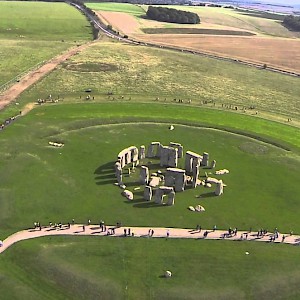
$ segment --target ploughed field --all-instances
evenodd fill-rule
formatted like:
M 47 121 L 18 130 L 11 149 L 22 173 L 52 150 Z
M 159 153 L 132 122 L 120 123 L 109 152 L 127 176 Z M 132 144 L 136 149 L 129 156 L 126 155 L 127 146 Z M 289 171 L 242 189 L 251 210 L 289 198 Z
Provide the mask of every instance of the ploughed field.
M 120 8 L 117 4 L 97 3 L 91 3 L 87 5 L 99 13 L 98 14 L 105 22 L 110 24 L 117 30 L 124 34 L 145 42 L 154 42 L 163 45 L 167 45 L 212 53 L 227 57 L 231 57 L 242 60 L 264 64 L 290 71 L 300 72 L 299 57 L 300 42 L 298 33 L 288 31 L 285 27 L 281 25 L 281 20 L 274 19 L 268 14 L 255 14 L 244 11 L 239 11 L 230 9 L 202 7 L 183 7 L 170 6 L 178 9 L 182 9 L 198 13 L 201 20 L 201 24 L 195 25 L 184 25 L 159 22 L 145 19 L 145 12 L 148 6 L 137 6 L 129 4 L 123 4 Z M 184 33 L 189 30 L 189 35 Z

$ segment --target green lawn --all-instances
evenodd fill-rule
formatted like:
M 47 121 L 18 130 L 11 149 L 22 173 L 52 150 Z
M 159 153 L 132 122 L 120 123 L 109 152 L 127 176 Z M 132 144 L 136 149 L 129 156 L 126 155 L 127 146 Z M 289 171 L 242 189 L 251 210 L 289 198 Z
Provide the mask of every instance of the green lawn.
M 145 15 L 145 11 L 138 5 L 131 4 L 127 3 L 115 3 L 111 2 L 95 3 L 88 3 L 87 1 L 86 6 L 94 10 L 110 11 L 121 12 L 127 13 L 132 15 L 137 16 Z
M 38 65 L 71 47 L 85 42 L 92 39 L 92 34 L 90 26 L 84 16 L 74 8 L 64 3 L 27 2 L 15 1 L 0 1 L 0 54 L 1 58 L 0 63 L 0 90 L 5 89 L 4 84 L 11 80 L 13 84 L 23 74 Z
M 0 1 L 0 39 L 35 40 L 58 41 L 63 39 L 67 41 L 84 40 L 91 39 L 91 29 L 85 17 L 76 9 L 64 3 L 52 3 L 24 1 Z
M 111 224 L 121 219 L 127 225 L 158 226 L 167 226 L 192 228 L 200 221 L 203 227 L 211 228 L 215 223 L 221 228 L 236 226 L 241 229 L 256 228 L 278 228 L 285 232 L 300 232 L 300 228 L 297 222 L 300 208 L 296 199 L 300 192 L 300 186 L 296 185 L 300 163 L 297 152 L 289 152 L 249 138 L 220 131 L 176 125 L 178 123 L 202 124 L 213 115 L 217 125 L 218 113 L 211 110 L 181 106 L 170 105 L 126 104 L 85 104 L 55 105 L 51 107 L 40 107 L 1 132 L 0 139 L 2 147 L 0 153 L 0 213 L 0 222 L 2 230 L 2 236 L 30 226 L 33 222 L 38 220 L 44 224 L 51 222 L 66 222 L 74 217 L 79 222 L 85 222 L 88 218 L 97 223 L 101 217 Z M 114 186 L 113 164 L 119 151 L 131 145 L 149 145 L 151 141 L 160 141 L 165 145 L 171 141 L 183 143 L 185 151 L 190 150 L 201 153 L 209 151 L 211 159 L 217 159 L 217 168 L 227 168 L 231 173 L 223 178 L 228 186 L 223 197 L 212 197 L 212 190 L 201 188 L 188 190 L 176 195 L 176 204 L 173 208 L 151 206 L 142 199 L 141 191 L 134 192 L 136 199 L 132 202 L 126 202 L 120 193 L 120 189 Z M 189 213 L 187 206 L 201 204 L 208 210 L 199 221 L 199 215 Z M 168 124 L 143 124 L 136 121 L 143 119 L 154 122 L 161 120 L 173 122 L 176 129 L 172 132 L 168 130 Z M 292 135 L 293 127 L 273 124 L 273 130 L 277 132 L 278 138 L 282 126 L 283 134 Z M 238 122 L 235 114 L 227 114 L 227 121 L 247 124 L 251 127 L 251 118 L 245 118 Z M 137 186 L 138 172 L 129 178 L 124 176 L 130 190 Z M 66 145 L 61 149 L 56 149 L 48 146 L 48 141 L 62 141 Z M 266 128 L 267 122 L 257 119 L 256 128 Z M 220 120 L 224 119 L 225 113 L 219 115 Z M 146 110 L 152 117 L 145 117 Z M 137 122 L 132 124 L 122 124 L 130 121 Z M 108 125 L 116 122 L 122 123 L 114 125 Z
M 300 277 L 299 269 L 298 248 L 286 245 L 277 245 L 256 243 L 219 241 L 146 239 L 81 237 L 55 237 L 22 242 L 1 255 L 0 260 L 2 299 L 108 299 L 186 299 L 190 300 L 207 299 L 299 299 L 299 293 L 298 284 Z M 171 270 L 174 276 L 170 279 L 161 278 L 165 270 Z M 247 250 L 251 255 L 244 255 Z

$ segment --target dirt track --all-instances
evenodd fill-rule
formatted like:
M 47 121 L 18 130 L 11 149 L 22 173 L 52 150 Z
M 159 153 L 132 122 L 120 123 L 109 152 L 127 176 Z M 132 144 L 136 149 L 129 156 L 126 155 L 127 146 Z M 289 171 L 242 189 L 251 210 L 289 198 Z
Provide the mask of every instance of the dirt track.
M 134 238 L 179 238 L 202 239 L 222 240 L 241 241 L 243 240 L 252 241 L 271 242 L 271 237 L 274 237 L 274 233 L 269 232 L 263 235 L 257 236 L 257 232 L 239 231 L 235 234 L 228 235 L 228 230 L 206 230 L 204 229 L 200 230 L 176 228 L 130 227 L 131 233 L 134 233 Z M 3 242 L 2 246 L 0 246 L 0 254 L 14 244 L 20 241 L 44 236 L 61 235 L 73 235 L 78 236 L 87 235 L 101 237 L 108 236 L 107 231 L 102 231 L 99 227 L 99 225 L 85 225 L 83 230 L 83 224 L 75 224 L 70 226 L 64 224 L 61 228 L 52 226 L 43 227 L 40 231 L 39 228 L 20 231 L 6 238 Z M 299 245 L 300 239 L 299 235 L 286 234 L 278 233 L 278 237 L 272 240 L 273 243 L 283 243 L 293 245 Z M 110 229 L 115 228 L 115 234 L 110 235 L 110 237 L 124 237 L 125 229 L 128 234 L 128 227 L 124 228 L 125 227 L 116 228 L 114 226 L 106 226 Z M 153 230 L 153 236 L 149 236 L 149 230 Z
M 0 110 L 16 99 L 20 94 L 33 84 L 39 80 L 47 74 L 53 70 L 62 62 L 66 60 L 72 56 L 85 49 L 93 43 L 89 42 L 77 47 L 72 48 L 68 50 L 62 54 L 55 57 L 47 62 L 39 68 L 30 72 L 26 75 L 18 82 L 17 82 L 7 90 L 0 94 Z

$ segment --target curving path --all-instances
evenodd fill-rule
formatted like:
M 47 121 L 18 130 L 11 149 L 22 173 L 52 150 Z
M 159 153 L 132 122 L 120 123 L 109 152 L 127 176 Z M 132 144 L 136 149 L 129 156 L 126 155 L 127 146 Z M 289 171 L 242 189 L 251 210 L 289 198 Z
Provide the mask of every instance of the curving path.
M 38 228 L 25 230 L 17 232 L 5 239 L 0 247 L 0 253 L 4 252 L 7 248 L 20 241 L 46 236 L 63 235 L 90 236 L 95 236 L 124 237 L 124 229 L 128 231 L 129 228 L 134 233 L 134 237 L 148 238 L 183 238 L 200 239 L 223 240 L 239 241 L 243 240 L 254 241 L 270 242 L 270 238 L 275 234 L 269 232 L 263 236 L 257 238 L 257 232 L 238 231 L 236 235 L 232 235 L 228 237 L 223 237 L 229 232 L 224 230 L 207 230 L 203 229 L 200 231 L 193 229 L 169 228 L 131 227 L 121 227 L 117 228 L 114 226 L 106 226 L 109 231 L 113 228 L 115 228 L 115 235 L 108 235 L 107 232 L 102 232 L 99 225 L 85 225 L 85 231 L 82 224 L 75 224 L 68 227 L 68 225 L 64 225 L 60 228 L 49 227 L 42 227 L 40 231 Z M 300 245 L 300 235 L 295 235 L 285 234 L 279 233 L 278 236 L 273 243 L 282 243 L 294 245 Z M 149 230 L 151 229 L 155 230 L 153 236 L 149 237 Z M 204 237 L 205 230 L 208 234 Z M 167 237 L 167 233 L 169 233 L 169 237 Z M 283 241 L 283 236 L 285 237 Z

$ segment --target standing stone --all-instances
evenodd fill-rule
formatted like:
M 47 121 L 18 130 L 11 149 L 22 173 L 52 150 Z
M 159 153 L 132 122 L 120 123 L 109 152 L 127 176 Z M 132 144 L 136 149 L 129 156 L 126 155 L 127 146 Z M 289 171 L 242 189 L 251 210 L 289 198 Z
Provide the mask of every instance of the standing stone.
M 211 163 L 211 169 L 214 169 L 216 166 L 216 160 L 213 160 Z
M 176 192 L 183 191 L 184 191 L 186 180 L 185 172 L 183 173 L 181 173 L 177 174 L 176 178 L 175 179 L 175 186 L 174 188 Z
M 122 178 L 122 169 L 121 164 L 120 162 L 116 162 L 115 165 L 115 173 L 117 180 L 117 181 L 119 185 L 123 185 Z
M 161 190 L 160 188 L 156 190 L 155 195 L 155 203 L 158 204 L 162 204 L 163 202 L 163 197 L 164 193 L 163 190 Z
M 169 151 L 169 147 L 165 146 L 161 146 L 160 159 L 160 164 L 161 168 L 163 166 L 168 166 L 168 161 Z
M 149 158 L 156 157 L 160 157 L 161 146 L 160 142 L 152 142 L 149 147 L 148 149 L 147 156 Z
M 222 180 L 220 180 L 216 185 L 215 195 L 220 196 L 222 193 L 223 195 L 223 189 L 224 185 Z
M 193 173 L 192 186 L 194 189 L 197 185 L 197 183 L 199 174 L 199 170 L 200 166 L 199 164 L 195 164 L 195 166 L 193 168 Z
M 175 201 L 175 192 L 173 191 L 169 193 L 168 196 L 168 200 L 167 205 L 170 206 L 174 205 Z
M 178 158 L 182 158 L 183 156 L 183 146 L 179 143 L 170 142 L 169 146 L 175 148 L 179 149 L 178 150 Z
M 202 160 L 202 156 L 199 155 L 199 154 L 189 151 L 186 152 L 185 163 L 185 169 L 187 173 L 191 173 L 195 165 L 200 164 L 201 160 Z
M 209 162 L 209 154 L 206 152 L 203 153 L 202 166 L 207 167 Z
M 149 186 L 145 186 L 144 193 L 144 199 L 147 201 L 151 201 L 153 193 L 152 192 L 152 188 Z
M 139 158 L 140 160 L 145 159 L 145 146 L 143 145 L 141 146 L 140 147 L 139 154 Z
M 138 148 L 136 147 L 132 147 L 131 150 L 131 162 L 135 162 L 138 161 L 139 155 Z
M 143 184 L 143 185 L 148 183 L 149 179 L 149 171 L 148 167 L 144 166 L 141 166 L 140 173 L 140 183 Z
M 183 156 L 183 147 L 181 144 L 178 148 L 178 158 L 182 158 Z
M 168 159 L 168 166 L 176 168 L 178 163 L 178 149 L 176 148 L 171 148 L 170 150 L 169 148 Z

